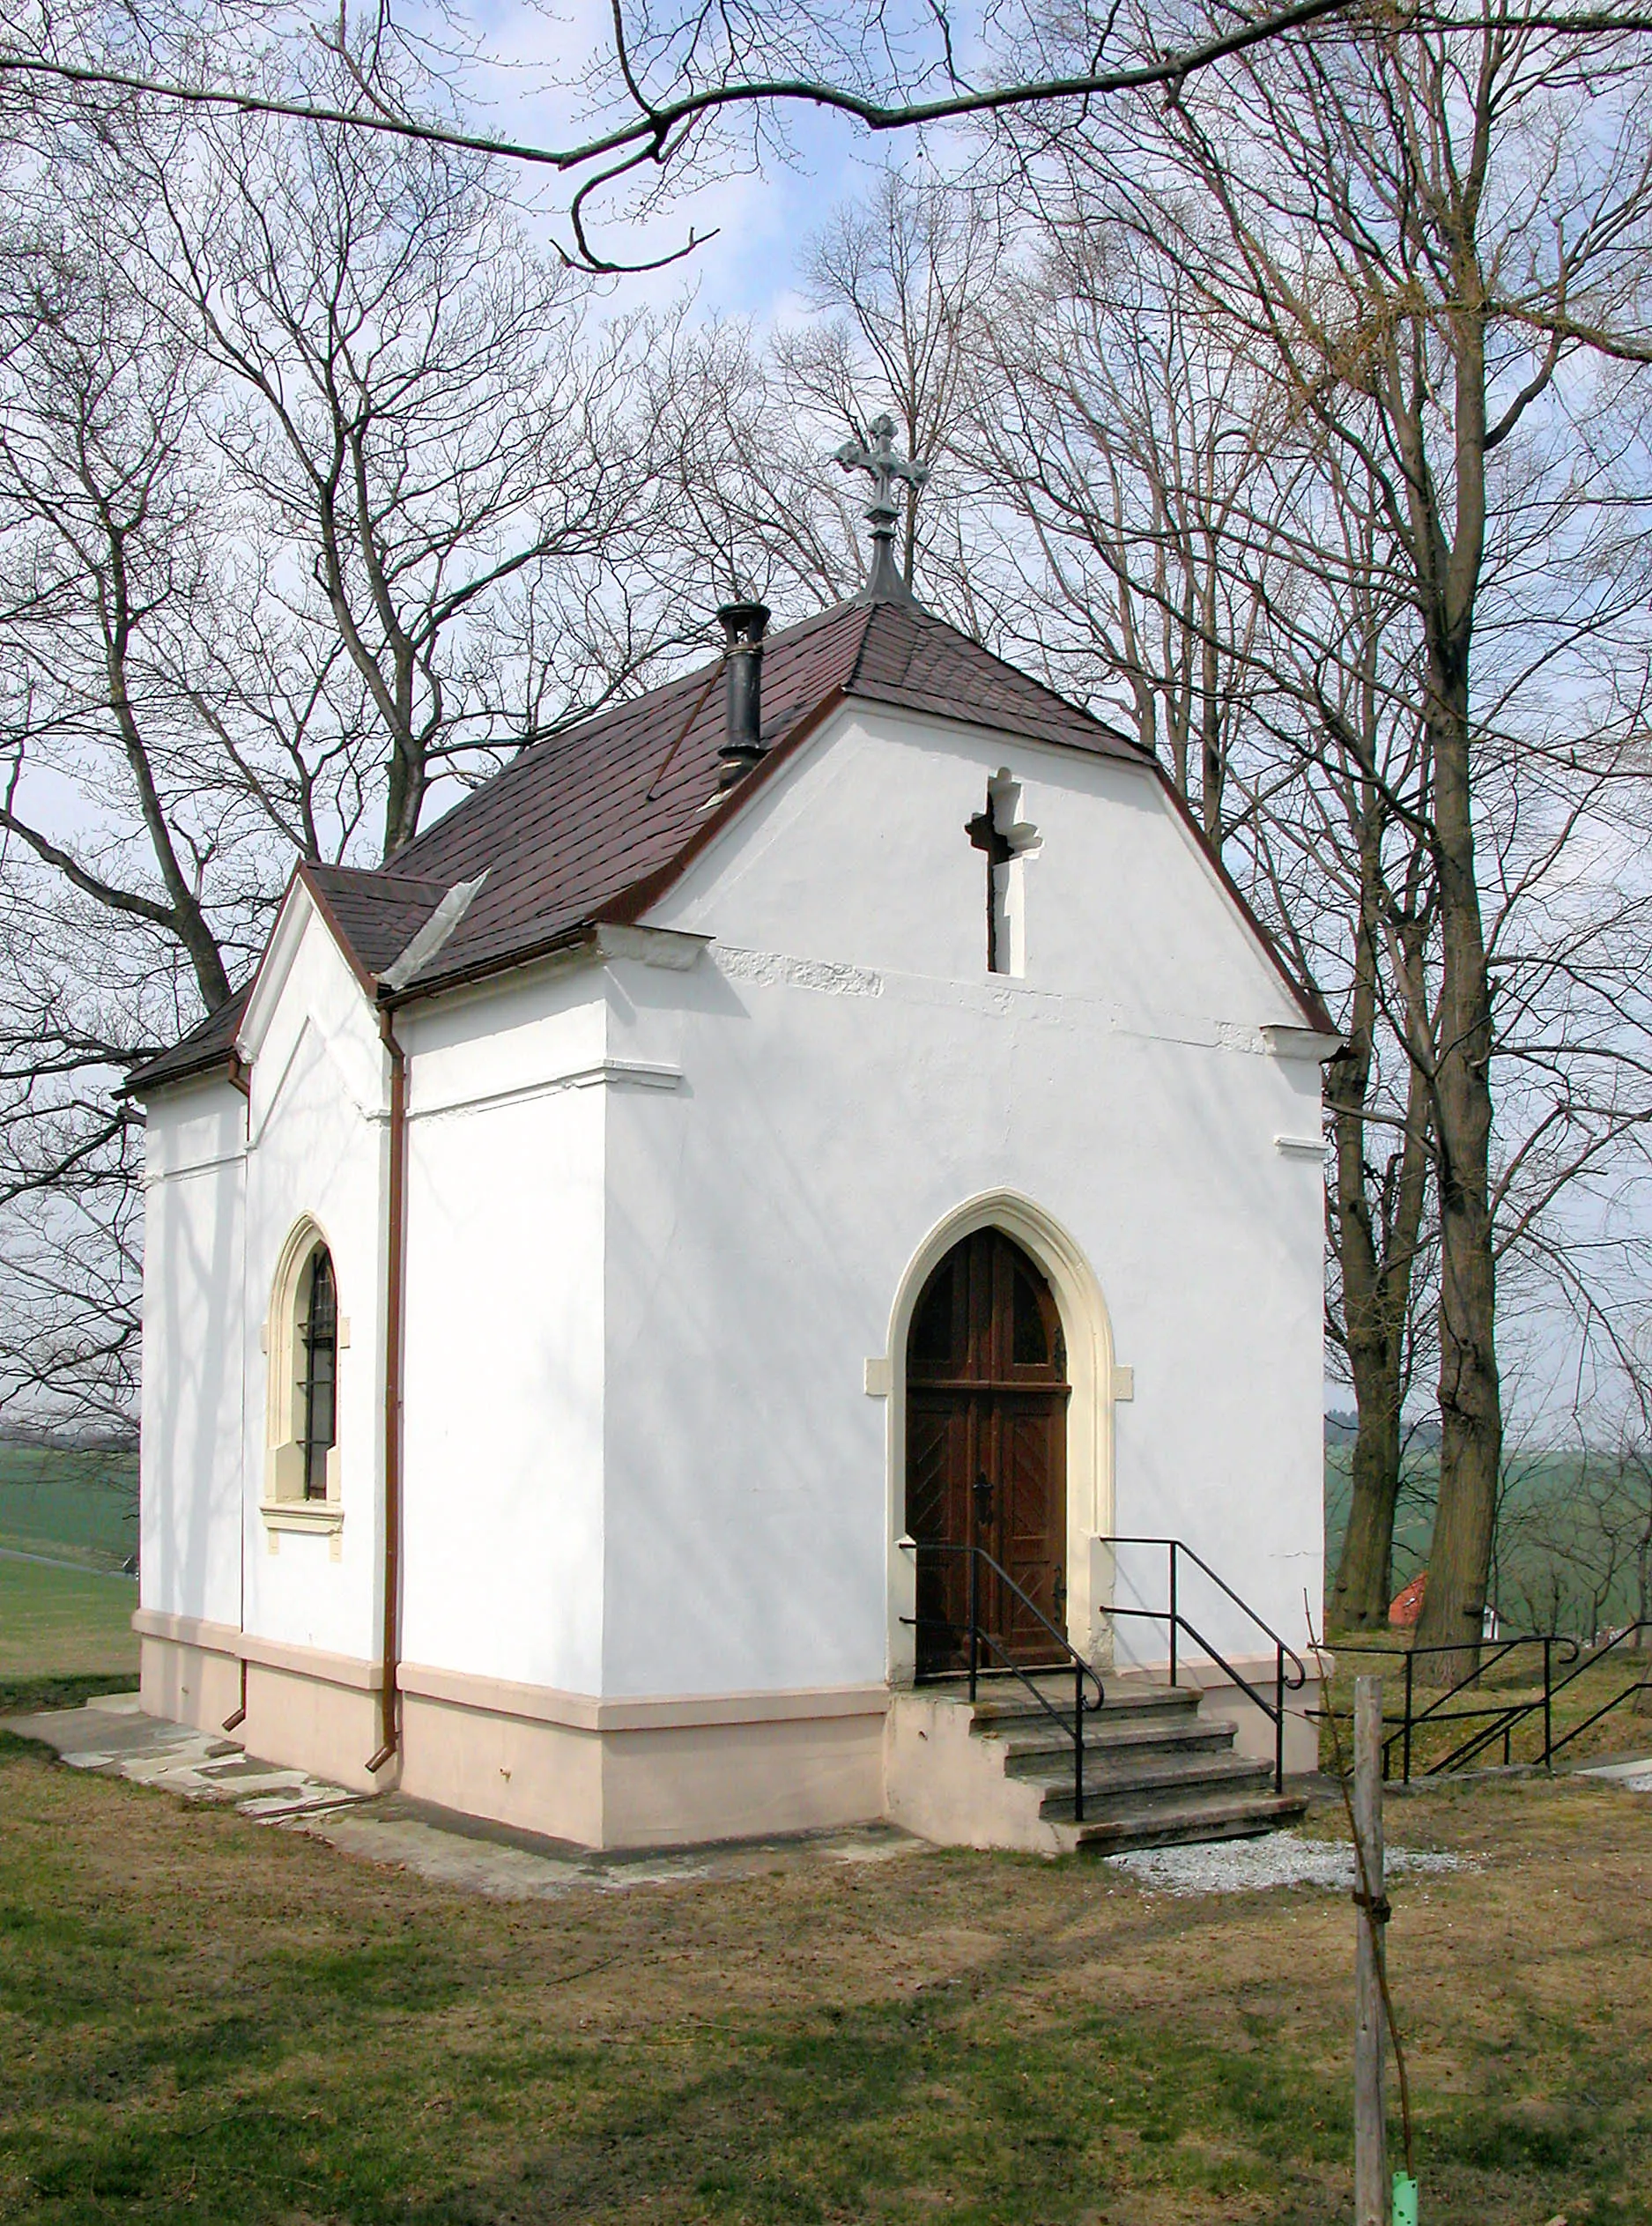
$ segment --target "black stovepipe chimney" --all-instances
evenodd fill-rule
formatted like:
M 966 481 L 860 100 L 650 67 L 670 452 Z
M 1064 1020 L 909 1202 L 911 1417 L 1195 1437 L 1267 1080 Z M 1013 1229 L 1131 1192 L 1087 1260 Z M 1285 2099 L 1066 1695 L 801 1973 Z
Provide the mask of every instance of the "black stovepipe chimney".
M 771 612 L 759 602 L 742 601 L 722 606 L 716 613 L 725 633 L 725 659 L 728 672 L 726 735 L 719 752 L 721 765 L 719 786 L 727 790 L 750 771 L 765 753 L 760 733 L 761 707 L 761 665 L 764 634 Z

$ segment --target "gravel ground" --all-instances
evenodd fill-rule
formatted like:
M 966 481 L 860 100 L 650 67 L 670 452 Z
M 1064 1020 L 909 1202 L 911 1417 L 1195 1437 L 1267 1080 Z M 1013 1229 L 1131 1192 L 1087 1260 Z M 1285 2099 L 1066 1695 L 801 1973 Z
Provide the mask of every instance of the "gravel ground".
M 1355 1880 L 1352 1843 L 1314 1841 L 1285 1830 L 1256 1839 L 1133 1851 L 1106 1859 L 1145 1888 L 1178 1896 L 1260 1890 L 1279 1886 L 1307 1884 L 1352 1892 Z M 1386 1854 L 1385 1874 L 1449 1872 L 1478 1867 L 1454 1853 L 1389 1848 Z

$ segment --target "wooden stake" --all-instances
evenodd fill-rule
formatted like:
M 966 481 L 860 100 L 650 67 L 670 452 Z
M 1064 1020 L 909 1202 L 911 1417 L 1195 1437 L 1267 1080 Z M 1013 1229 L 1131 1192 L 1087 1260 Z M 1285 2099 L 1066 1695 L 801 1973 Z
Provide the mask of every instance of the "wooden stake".
M 1386 1914 L 1382 1799 L 1382 1682 L 1379 1676 L 1360 1676 L 1355 1680 L 1353 1814 L 1356 1847 L 1355 2226 L 1389 2226 L 1389 2200 L 1384 2097 L 1385 2024 L 1379 1972 L 1383 1949 L 1382 1925 Z

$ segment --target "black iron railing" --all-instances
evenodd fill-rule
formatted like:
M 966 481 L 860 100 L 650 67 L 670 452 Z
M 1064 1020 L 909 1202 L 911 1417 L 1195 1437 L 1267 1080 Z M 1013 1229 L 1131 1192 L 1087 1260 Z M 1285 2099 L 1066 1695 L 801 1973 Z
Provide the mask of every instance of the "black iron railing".
M 1652 1629 L 1652 1625 L 1636 1622 L 1600 1647 L 1587 1651 L 1577 1638 L 1556 1633 L 1521 1634 L 1483 1643 L 1478 1664 L 1469 1674 L 1434 1695 L 1420 1709 L 1417 1704 L 1417 1664 L 1441 1655 L 1462 1656 L 1462 1644 L 1408 1648 L 1402 1657 L 1400 1710 L 1384 1717 L 1383 1775 L 1410 1785 L 1414 1775 L 1434 1776 L 1468 1768 L 1500 1745 L 1503 1764 L 1512 1763 L 1515 1733 L 1528 1725 L 1541 1724 L 1541 1748 L 1524 1759 L 1545 1769 L 1575 1739 L 1630 1699 L 1652 1688 L 1652 1675 L 1626 1685 L 1557 1740 L 1554 1734 L 1555 1702 L 1576 1680 Z M 1483 1706 L 1453 1704 L 1472 1689 L 1488 1692 L 1484 1681 L 1520 1649 L 1539 1649 L 1542 1661 L 1540 1689 L 1518 1699 L 1490 1700 Z M 1444 1754 L 1420 1766 L 1415 1755 L 1419 1734 L 1426 1727 L 1454 1730 L 1464 1725 L 1475 1727 Z M 1366 1654 L 1394 1660 L 1395 1648 L 1338 1639 L 1337 1655 Z M 1556 1679 L 1557 1663 L 1567 1673 Z
M 1307 1667 L 1297 1652 L 1192 1549 L 1174 1538 L 1113 1536 L 1098 1541 L 1112 1548 L 1162 1547 L 1167 1552 L 1167 1604 L 1164 1609 L 1114 1606 L 1104 1612 L 1115 1621 L 1123 1618 L 1154 1621 L 1168 1627 L 1170 1685 L 1178 1683 L 1180 1638 L 1185 1635 L 1253 1703 L 1274 1726 L 1274 1772 L 1276 1793 L 1283 1791 L 1285 1695 L 1301 1690 L 1307 1681 Z M 1275 1670 L 1272 1698 L 1233 1666 L 1182 1612 L 1182 1562 L 1192 1563 L 1272 1644 Z
M 1545 1761 L 1547 1764 L 1573 1740 L 1631 1698 L 1652 1692 L 1652 1676 L 1643 1674 L 1634 1683 L 1626 1686 L 1556 1740 L 1552 1737 L 1552 1709 L 1545 1716 Z M 1587 1670 L 1591 1670 L 1633 1639 L 1635 1651 L 1644 1651 L 1648 1639 L 1652 1637 L 1652 1623 L 1638 1621 L 1588 1655 L 1555 1690 L 1560 1692 Z
M 1084 1822 L 1085 1718 L 1100 1710 L 1105 1703 L 1105 1690 L 1098 1673 L 1071 1646 L 1066 1636 L 987 1551 L 976 1545 L 922 1542 L 915 1548 L 920 1554 L 952 1554 L 967 1555 L 967 1667 L 968 1698 L 975 1703 L 984 1656 L 996 1658 L 986 1665 L 991 1671 L 1013 1674 L 1072 1746 L 1074 1821 Z M 1004 1638 L 983 1624 L 981 1616 L 981 1581 L 983 1571 L 994 1577 L 1035 1621 L 1056 1655 L 1056 1674 L 1073 1676 L 1073 1703 L 1070 1724 L 1064 1711 L 1036 1681 L 1039 1675 L 1049 1676 L 1051 1669 L 1035 1670 L 1015 1659 Z M 941 1630 L 959 1636 L 957 1624 L 945 1619 L 912 1617 L 900 1619 L 915 1631 Z M 1086 1699 L 1085 1685 L 1093 1688 L 1094 1700 Z M 930 1672 L 927 1677 L 948 1673 Z

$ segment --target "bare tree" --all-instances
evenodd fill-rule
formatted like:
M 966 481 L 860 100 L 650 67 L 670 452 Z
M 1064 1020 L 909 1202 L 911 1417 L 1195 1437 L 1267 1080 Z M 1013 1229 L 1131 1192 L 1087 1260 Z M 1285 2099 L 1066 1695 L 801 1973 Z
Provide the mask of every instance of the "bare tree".
M 359 694 L 374 776 L 382 782 L 384 854 L 411 839 L 433 782 L 521 745 L 522 701 L 546 710 L 546 677 L 560 669 L 580 709 L 634 669 L 606 670 L 613 635 L 600 627 L 595 572 L 618 569 L 623 540 L 648 531 L 646 441 L 625 407 L 633 327 L 591 328 L 589 284 L 537 258 L 477 159 L 321 132 L 297 135 L 245 120 L 218 125 L 186 167 L 166 145 L 121 150 L 124 167 L 141 163 L 162 223 L 129 235 L 126 255 L 147 268 L 151 298 L 226 383 L 216 437 L 228 471 L 257 507 L 263 529 L 296 553 L 266 581 L 307 673 L 327 668 Z
M 1591 365 L 1645 357 L 1649 199 L 1643 87 L 1632 41 L 1570 41 L 1517 15 L 1483 29 L 1382 32 L 1276 47 L 1188 89 L 1159 116 L 1094 140 L 1079 184 L 1131 211 L 1139 238 L 1169 249 L 1215 319 L 1265 360 L 1326 447 L 1344 451 L 1378 493 L 1412 627 L 1429 782 L 1426 836 L 1438 889 L 1438 966 L 1409 1000 L 1405 1039 L 1426 1079 L 1440 1228 L 1439 1391 L 1443 1434 L 1441 1498 L 1422 1637 L 1475 1650 L 1485 1598 L 1503 1424 L 1496 1351 L 1495 953 L 1486 923 L 1484 809 L 1489 793 L 1528 785 L 1512 761 L 1543 762 L 1559 789 L 1581 761 L 1590 804 L 1572 794 L 1558 815 L 1597 806 L 1627 738 L 1573 717 L 1557 750 L 1552 706 L 1537 707 L 1532 676 L 1584 631 L 1596 642 L 1632 614 L 1610 591 L 1583 613 L 1579 543 L 1625 493 L 1611 455 L 1567 432 L 1596 403 Z M 1574 1125 L 1575 1092 L 1557 1125 Z
M 930 594 L 962 584 L 957 551 L 939 545 L 949 527 L 956 533 L 959 487 L 956 468 L 968 383 L 977 377 L 983 340 L 977 320 L 996 248 L 992 228 L 980 202 L 932 180 L 914 185 L 893 170 L 882 172 L 866 204 L 842 208 L 810 244 L 804 263 L 805 297 L 820 315 L 813 324 L 781 328 L 771 343 L 787 404 L 810 424 L 860 440 L 878 408 L 889 408 L 907 455 L 930 464 L 932 478 L 920 506 L 916 486 L 905 486 L 900 547 L 902 575 L 911 587 L 922 537 Z
M 65 193 L 41 194 L 12 214 L 0 311 L 0 747 L 6 757 L 0 936 L 0 1402 L 24 1401 L 37 1416 L 130 1414 L 137 1297 L 141 1140 L 129 1109 L 109 1094 L 121 1066 L 226 997 L 262 916 L 247 812 L 202 775 L 212 735 L 175 684 L 175 642 L 216 605 L 210 545 L 217 490 L 196 449 L 202 391 L 189 360 L 122 284 Z
M 1012 583 L 1004 595 L 1013 633 L 1072 690 L 1104 700 L 1165 766 L 1219 848 L 1229 832 L 1227 782 L 1244 732 L 1254 725 L 1263 668 L 1257 636 L 1273 598 L 1287 591 L 1274 554 L 1291 497 L 1288 463 L 1278 472 L 1276 399 L 1167 262 L 1142 257 L 1120 229 L 1066 197 L 1032 204 L 1032 263 L 1010 266 L 975 323 L 980 340 L 967 440 L 1004 525 L 994 553 Z
M 969 308 L 981 288 L 988 238 L 970 203 L 885 173 L 867 204 L 841 208 L 804 250 L 805 291 L 814 320 L 784 323 L 763 341 L 740 323 L 694 318 L 690 302 L 651 325 L 647 352 L 648 408 L 663 470 L 669 457 L 673 490 L 671 531 L 655 538 L 645 568 L 657 591 L 682 602 L 722 600 L 732 590 L 804 610 L 824 608 L 856 592 L 863 576 L 863 488 L 834 462 L 834 451 L 886 409 L 895 418 L 906 451 L 932 468 L 922 506 L 908 499 L 901 542 L 902 571 L 922 599 L 984 640 L 993 633 L 998 612 L 964 558 L 965 520 L 978 484 L 960 458 L 963 385 L 979 375 Z
M 795 404 L 776 360 L 745 323 L 696 317 L 686 301 L 653 322 L 644 358 L 642 397 L 654 429 L 659 466 L 671 490 L 663 527 L 626 576 L 649 596 L 683 613 L 749 596 L 804 611 L 825 609 L 856 591 L 861 574 L 852 487 L 828 463 L 830 443 L 842 434 L 811 423 L 802 404 Z
M 409 832 L 439 779 L 490 761 L 627 681 L 657 648 L 657 611 L 633 625 L 610 568 L 648 522 L 647 455 L 624 405 L 630 332 L 587 330 L 588 287 L 537 265 L 482 180 L 419 175 L 357 146 L 332 167 L 316 144 L 301 178 L 245 135 L 215 152 L 111 133 L 106 113 L 34 158 L 11 206 L 0 305 L 0 1398 L 58 1413 L 78 1395 L 105 1414 L 130 1409 L 138 1273 L 140 1131 L 112 1090 L 122 1069 L 223 1002 L 260 946 L 294 857 L 375 856 Z
M 405 21 L 383 0 L 354 19 L 344 5 L 328 28 L 275 8 L 222 0 L 200 11 L 177 12 L 136 0 L 116 14 L 85 8 L 18 12 L 0 56 L 0 78 L 14 85 L 108 93 L 188 113 L 286 118 L 411 145 L 505 158 L 565 181 L 572 257 L 593 271 L 657 268 L 694 252 L 698 234 L 656 256 L 613 259 L 596 245 L 590 227 L 596 213 L 634 227 L 696 185 L 787 145 L 785 117 L 798 111 L 834 114 L 871 135 L 913 133 L 961 119 L 991 120 L 1030 110 L 1077 124 L 1108 96 L 1181 85 L 1221 60 L 1352 8 L 1353 0 L 1305 0 L 1167 45 L 1154 23 L 1115 9 L 1099 30 L 1079 19 L 1070 36 L 1040 42 L 988 8 L 968 26 L 939 9 L 896 26 L 881 7 L 764 9 L 742 3 L 715 10 L 614 9 L 605 44 L 575 57 L 569 75 L 594 125 L 588 137 L 552 147 L 465 127 L 462 114 L 470 66 L 488 60 L 472 37 L 443 35 L 429 19 Z M 983 81 L 965 78 L 958 59 L 966 44 L 983 58 Z M 1028 70 L 1028 46 L 1043 44 Z M 318 53 L 330 65 L 315 78 Z
M 1352 1458 L 1352 1510 L 1327 1607 L 1332 1629 L 1383 1628 L 1392 1592 L 1392 1547 L 1404 1453 L 1404 1416 L 1419 1354 L 1419 1302 L 1428 1290 L 1429 1095 L 1423 1065 L 1407 1054 L 1406 1019 L 1427 973 L 1439 897 L 1425 815 L 1428 778 L 1426 725 L 1396 711 L 1387 647 L 1395 616 L 1370 507 L 1352 501 L 1336 458 L 1329 458 L 1345 555 L 1334 593 L 1315 598 L 1331 643 L 1320 640 L 1298 664 L 1306 753 L 1317 776 L 1292 792 L 1311 806 L 1300 819 L 1283 814 L 1257 831 L 1270 854 L 1307 845 L 1318 877 L 1319 917 L 1340 916 L 1340 932 L 1330 939 L 1345 1043 L 1325 1070 L 1333 1169 L 1327 1191 L 1330 1284 L 1327 1325 L 1355 1391 L 1359 1425 Z

